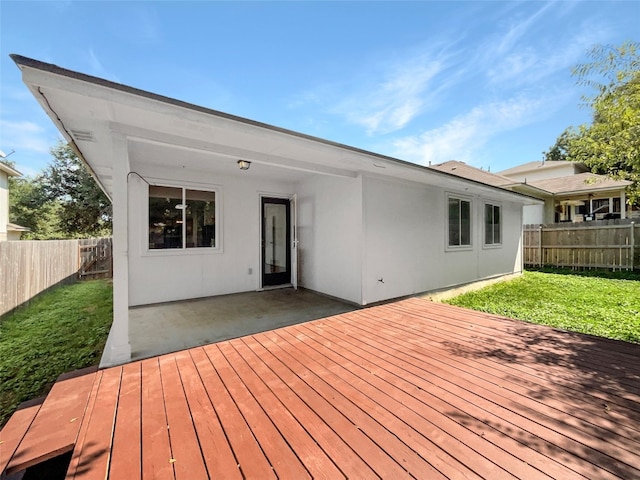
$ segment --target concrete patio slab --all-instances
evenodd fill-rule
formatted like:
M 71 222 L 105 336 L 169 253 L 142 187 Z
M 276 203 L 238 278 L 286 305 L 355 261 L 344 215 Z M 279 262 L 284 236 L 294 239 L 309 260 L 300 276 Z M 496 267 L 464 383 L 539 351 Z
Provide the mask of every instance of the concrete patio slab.
M 131 308 L 129 334 L 132 352 L 132 360 L 136 360 L 239 337 L 355 310 L 357 306 L 304 289 L 287 288 L 255 292 L 250 292 Z

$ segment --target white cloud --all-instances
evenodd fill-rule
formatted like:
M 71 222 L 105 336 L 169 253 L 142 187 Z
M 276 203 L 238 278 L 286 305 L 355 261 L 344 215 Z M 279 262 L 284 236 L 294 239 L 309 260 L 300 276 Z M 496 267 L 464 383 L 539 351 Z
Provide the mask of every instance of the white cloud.
M 545 13 L 552 13 L 556 21 L 559 16 L 566 16 L 576 5 L 570 2 L 547 3 L 531 15 L 518 21 L 511 21 L 506 29 L 497 28 L 497 33 L 479 45 L 478 54 L 474 61 L 476 68 L 484 73 L 490 85 L 516 87 L 536 84 L 561 71 L 568 79 L 570 68 L 578 62 L 592 45 L 606 41 L 610 33 L 607 28 L 588 20 L 578 24 L 568 23 L 565 29 L 560 29 L 550 36 L 546 31 L 539 29 L 544 27 L 541 21 Z
M 9 121 L 4 119 L 0 121 L 0 125 L 2 132 L 2 148 L 13 149 L 18 153 L 22 150 L 42 154 L 48 154 L 52 144 L 46 139 L 50 136 L 47 130 L 34 122 L 24 121 Z
M 112 80 L 112 81 L 119 82 L 117 75 L 115 75 L 107 71 L 93 49 L 89 49 L 88 54 L 88 60 L 92 74 L 96 76 Z
M 542 99 L 537 99 L 526 97 L 519 97 L 501 101 L 489 103 L 477 106 L 467 113 L 457 116 L 441 127 L 427 131 L 419 135 L 400 138 L 393 142 L 394 156 L 421 164 L 438 163 L 453 159 L 473 164 L 475 153 L 492 138 L 500 134 L 533 122 L 537 120 L 541 112 L 548 112 L 548 107 L 551 102 L 550 98 Z
M 505 55 L 513 49 L 520 39 L 524 37 L 533 27 L 536 23 L 548 10 L 554 6 L 554 2 L 549 2 L 545 4 L 531 15 L 523 19 L 519 19 L 510 23 L 505 34 L 500 32 L 499 40 L 495 44 L 490 55 Z
M 428 90 L 436 76 L 442 72 L 445 67 L 444 58 L 432 58 L 427 55 L 420 55 L 401 64 L 391 65 L 384 69 L 389 72 L 384 74 L 382 81 L 365 87 L 351 94 L 334 108 L 335 112 L 344 115 L 350 122 L 364 126 L 369 134 L 387 133 L 395 131 L 404 127 L 427 107 L 429 102 Z

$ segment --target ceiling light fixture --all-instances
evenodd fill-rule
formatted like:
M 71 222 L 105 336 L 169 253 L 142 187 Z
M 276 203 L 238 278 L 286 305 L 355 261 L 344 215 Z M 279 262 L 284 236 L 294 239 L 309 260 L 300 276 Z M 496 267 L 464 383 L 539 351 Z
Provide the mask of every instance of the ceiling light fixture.
M 237 163 L 240 169 L 243 170 L 247 170 L 250 168 L 251 162 L 246 160 L 238 160 Z

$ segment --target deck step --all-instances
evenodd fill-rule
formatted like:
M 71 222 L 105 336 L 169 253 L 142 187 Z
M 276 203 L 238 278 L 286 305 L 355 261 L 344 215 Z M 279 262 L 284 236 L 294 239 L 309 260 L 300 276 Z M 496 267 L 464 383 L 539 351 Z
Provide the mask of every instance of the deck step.
M 0 432 L 0 476 L 4 473 L 8 464 L 32 423 L 37 413 L 40 409 L 45 397 L 41 397 L 36 399 L 21 403 L 18 408 Z
M 14 448 L 12 453 L 6 464 L 6 471 L 8 475 L 22 470 L 70 451 L 74 448 L 88 400 L 93 384 L 97 367 L 91 367 L 63 374 L 59 377 L 51 390 L 37 411 L 30 410 L 34 415 L 26 427 L 24 435 Z M 28 418 L 26 412 L 19 415 L 15 422 L 24 426 Z M 14 421 L 13 416 L 2 431 L 3 438 L 8 426 Z M 2 458 L 4 462 L 4 448 L 2 448 Z M 19 410 L 14 416 L 20 414 Z M 20 433 L 17 428 L 15 432 Z

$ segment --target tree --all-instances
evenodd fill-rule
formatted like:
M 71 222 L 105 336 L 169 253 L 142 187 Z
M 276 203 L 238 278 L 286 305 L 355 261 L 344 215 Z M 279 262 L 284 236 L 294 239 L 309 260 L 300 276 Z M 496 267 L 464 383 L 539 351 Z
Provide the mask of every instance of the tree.
M 579 136 L 575 128 L 569 127 L 559 136 L 555 143 L 548 151 L 544 152 L 545 160 L 548 161 L 564 161 L 568 160 L 570 146 L 572 141 Z
M 111 231 L 111 205 L 105 194 L 98 186 L 83 163 L 68 144 L 60 142 L 51 149 L 53 160 L 42 176 L 42 183 L 45 195 L 48 200 L 59 202 L 61 208 L 60 213 L 60 228 L 67 237 L 80 237 L 110 235 Z
M 590 61 L 576 66 L 571 73 L 578 79 L 577 84 L 595 89 L 596 93 L 590 96 L 583 96 L 583 100 L 593 111 L 592 125 L 581 125 L 576 129 L 571 127 L 564 131 L 546 154 L 544 159 L 551 160 L 563 159 L 584 163 L 595 173 L 605 174 L 614 178 L 631 180 L 633 184 L 627 193 L 631 202 L 640 202 L 640 43 L 627 42 L 619 46 L 596 46 L 589 53 Z
M 111 206 L 105 195 L 95 182 L 82 162 L 68 144 L 60 142 L 51 149 L 52 161 L 41 175 L 34 177 L 11 177 L 9 186 L 10 208 L 10 221 L 28 227 L 31 231 L 22 237 L 41 240 L 111 235 Z
M 66 235 L 61 231 L 59 218 L 61 211 L 61 205 L 56 201 L 48 200 L 41 183 L 41 177 L 10 177 L 9 182 L 10 221 L 29 228 L 30 232 L 23 234 L 23 238 L 40 240 L 64 238 Z

